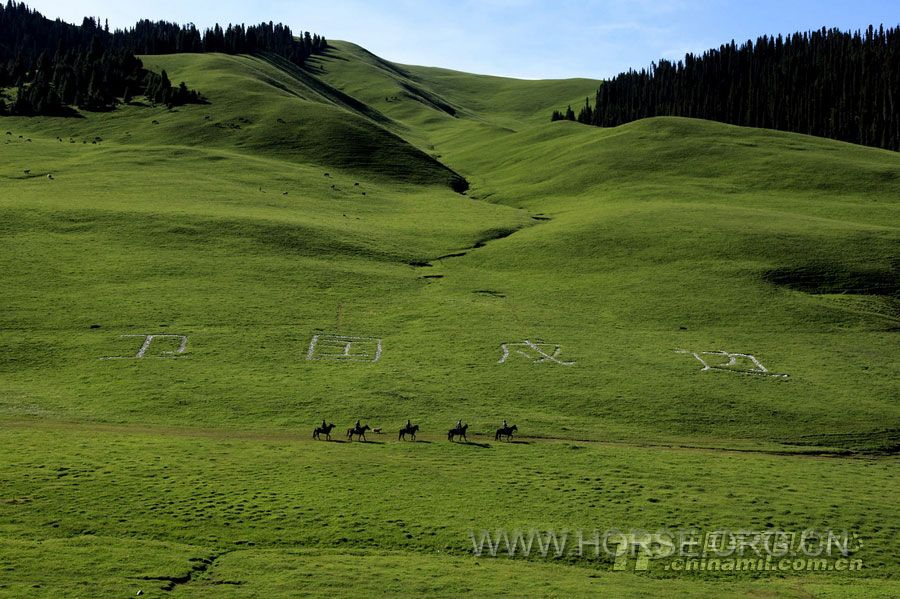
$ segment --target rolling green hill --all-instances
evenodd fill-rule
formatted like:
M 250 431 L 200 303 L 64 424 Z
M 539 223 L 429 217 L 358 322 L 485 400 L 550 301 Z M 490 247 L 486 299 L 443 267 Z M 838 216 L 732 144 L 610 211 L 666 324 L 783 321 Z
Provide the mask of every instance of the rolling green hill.
M 420 184 L 449 184 L 459 179 L 443 165 L 412 147 L 387 129 L 391 121 L 379 112 L 345 95 L 276 56 L 254 57 L 208 54 L 146 57 L 147 66 L 154 69 L 167 69 L 173 80 L 189 79 L 193 85 L 201 85 L 212 100 L 211 106 L 191 106 L 169 111 L 138 106 L 125 107 L 109 114 L 94 114 L 85 119 L 45 120 L 28 130 L 68 140 L 93 142 L 96 138 L 141 147 L 152 144 L 197 146 L 206 149 L 235 149 L 259 157 L 272 157 L 297 163 L 312 163 L 344 169 L 390 180 Z
M 201 91 L 211 103 L 174 109 L 135 105 L 78 119 L 4 118 L 0 125 L 0 366 L 0 595 L 268 596 L 404 590 L 437 595 L 592 596 L 896 596 L 896 450 L 900 443 L 898 378 L 900 157 L 895 153 L 805 136 L 678 118 L 648 119 L 610 130 L 549 121 L 550 110 L 593 94 L 596 80 L 522 81 L 390 63 L 352 44 L 335 41 L 303 70 L 273 58 L 210 54 L 143 57 L 148 66 Z M 612 558 L 512 559 L 474 558 L 468 529 L 848 529 L 862 537 L 863 572 L 692 573 L 612 571 Z M 336 441 L 357 418 L 386 431 L 366 444 L 311 441 L 312 428 L 323 419 L 336 423 Z M 458 418 L 470 423 L 470 444 L 449 444 L 445 432 Z M 519 427 L 520 443 L 496 442 L 492 433 L 504 418 Z M 396 430 L 409 418 L 423 428 L 417 444 L 396 442 Z

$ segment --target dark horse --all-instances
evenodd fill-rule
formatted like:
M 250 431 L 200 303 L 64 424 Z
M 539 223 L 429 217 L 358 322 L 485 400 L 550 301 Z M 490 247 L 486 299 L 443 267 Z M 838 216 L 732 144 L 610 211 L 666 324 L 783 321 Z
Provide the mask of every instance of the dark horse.
M 501 437 L 505 436 L 507 441 L 509 441 L 514 432 L 518 431 L 517 427 L 514 423 L 514 425 L 505 427 L 500 427 L 496 432 L 495 436 L 495 440 L 501 440 Z
M 331 423 L 323 427 L 317 427 L 314 429 L 313 436 L 314 439 L 320 439 L 320 434 L 325 434 L 327 440 L 331 440 L 330 434 L 333 429 L 337 426 L 333 423 Z
M 371 427 L 367 424 L 360 427 L 355 426 L 348 429 L 347 434 L 348 439 L 352 441 L 354 435 L 358 437 L 358 440 L 367 441 L 365 434 L 366 431 L 371 430 Z
M 416 434 L 419 430 L 419 425 L 413 425 L 409 426 L 405 426 L 399 430 L 399 435 L 398 440 L 405 440 L 406 435 L 411 435 L 413 441 L 417 440 L 416 439 Z
M 469 425 L 465 424 L 460 427 L 451 429 L 448 432 L 448 440 L 453 441 L 455 437 L 460 437 L 467 442 L 468 442 L 466 435 L 467 430 Z

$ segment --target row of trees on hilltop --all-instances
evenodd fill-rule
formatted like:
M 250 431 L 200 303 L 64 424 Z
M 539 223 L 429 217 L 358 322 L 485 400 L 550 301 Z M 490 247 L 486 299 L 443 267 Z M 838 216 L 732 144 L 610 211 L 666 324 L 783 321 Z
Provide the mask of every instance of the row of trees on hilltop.
M 109 110 L 120 100 L 129 101 L 136 96 L 145 96 L 149 101 L 170 106 L 202 101 L 200 94 L 183 84 L 174 87 L 165 72 L 159 74 L 148 71 L 131 50 L 113 42 L 113 36 L 94 19 L 86 19 L 85 24 L 79 27 L 58 20 L 52 21 L 23 4 L 10 1 L 0 7 L 0 88 L 14 88 L 14 94 L 8 102 L 0 98 L 0 114 L 65 116 L 75 114 L 72 106 L 89 110 Z
M 22 3 L 8 0 L 5 6 L 0 3 L 0 90 L 11 88 L 15 91 L 5 99 L 0 93 L 0 114 L 35 115 L 75 115 L 71 107 L 93 110 L 109 110 L 121 101 L 127 102 L 140 95 L 155 103 L 173 106 L 204 101 L 201 95 L 183 83 L 173 85 L 165 71 L 158 74 L 146 70 L 136 54 L 159 54 L 181 52 L 275 53 L 300 66 L 313 54 L 322 53 L 328 45 L 323 37 L 306 33 L 296 39 L 288 26 L 266 23 L 255 26 L 230 26 L 224 30 L 217 25 L 202 34 L 192 25 L 182 27 L 173 23 L 141 21 L 132 29 L 110 31 L 107 25 L 92 17 L 86 17 L 80 26 L 46 18 Z
M 870 27 L 864 32 L 844 32 L 834 29 L 772 37 L 765 36 L 738 46 L 733 42 L 699 55 L 688 54 L 683 61 L 673 62 L 661 60 L 648 70 L 629 71 L 604 82 L 597 91 L 593 107 L 588 100 L 577 116 L 570 106 L 565 113 L 556 110 L 551 118 L 555 120 L 566 119 L 606 127 L 654 116 L 680 116 L 716 120 L 738 125 L 769 128 L 813 135 L 900 151 L 900 28 Z
M 188 89 L 183 81 L 178 87 L 172 85 L 165 71 L 159 74 L 144 70 L 141 61 L 127 51 L 104 49 L 95 43 L 87 50 L 57 51 L 51 59 L 46 51 L 41 53 L 29 72 L 23 61 L 14 61 L 6 72 L 0 71 L 0 86 L 14 84 L 16 89 L 15 98 L 8 104 L 0 97 L 0 114 L 65 116 L 73 114 L 71 106 L 97 111 L 111 109 L 119 98 L 129 103 L 135 95 L 142 95 L 152 102 L 171 106 L 201 102 L 202 98 L 196 91 Z
M 113 33 L 115 45 L 129 49 L 136 54 L 154 54 L 220 52 L 232 54 L 249 54 L 270 52 L 283 57 L 295 64 L 302 66 L 311 55 L 323 53 L 327 46 L 325 38 L 305 31 L 296 38 L 290 28 L 284 24 L 263 23 L 251 26 L 231 25 L 224 29 L 217 24 L 201 33 L 193 24 L 182 26 L 171 22 L 142 20 L 131 29 Z

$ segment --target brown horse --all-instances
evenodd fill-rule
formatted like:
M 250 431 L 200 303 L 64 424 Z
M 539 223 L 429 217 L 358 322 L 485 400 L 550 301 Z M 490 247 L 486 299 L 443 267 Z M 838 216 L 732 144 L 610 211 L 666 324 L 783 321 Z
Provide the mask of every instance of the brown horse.
M 469 425 L 466 423 L 460 427 L 451 429 L 448 432 L 448 440 L 452 442 L 454 439 L 454 437 L 460 437 L 467 442 L 468 442 L 466 435 L 467 430 Z
M 405 426 L 399 430 L 399 435 L 398 440 L 405 440 L 406 435 L 410 435 L 413 441 L 417 440 L 416 439 L 416 434 L 419 430 L 419 425 L 413 425 L 409 426 Z
M 371 427 L 367 424 L 359 427 L 354 426 L 348 429 L 347 433 L 347 437 L 351 442 L 353 439 L 353 435 L 357 436 L 358 440 L 367 441 L 365 434 L 366 431 L 371 430 Z
M 320 434 L 324 434 L 326 436 L 326 440 L 331 440 L 330 433 L 336 426 L 333 422 L 323 427 L 315 427 L 313 434 L 313 439 L 320 439 Z
M 501 427 L 496 431 L 495 440 L 501 440 L 501 437 L 505 436 L 507 441 L 509 441 L 514 433 L 518 431 L 516 424 L 511 426 Z

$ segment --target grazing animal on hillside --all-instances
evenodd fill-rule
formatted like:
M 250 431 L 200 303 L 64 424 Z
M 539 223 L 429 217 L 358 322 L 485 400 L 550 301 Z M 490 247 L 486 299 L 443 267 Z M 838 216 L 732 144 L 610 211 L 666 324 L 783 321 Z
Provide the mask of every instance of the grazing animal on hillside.
M 324 427 L 320 426 L 315 428 L 313 434 L 313 439 L 320 439 L 320 435 L 323 434 L 326 436 L 326 440 L 331 440 L 330 434 L 333 429 L 337 426 L 333 423 L 331 423 Z
M 449 430 L 448 433 L 448 440 L 452 442 L 454 439 L 454 437 L 460 437 L 467 442 L 468 442 L 466 435 L 467 430 L 469 425 L 467 423 L 463 425 Z
M 381 427 L 377 427 L 372 429 L 372 432 L 376 434 L 383 434 L 383 428 Z
M 351 441 L 353 440 L 353 436 L 357 436 L 357 440 L 367 441 L 365 434 L 366 431 L 371 430 L 371 428 L 368 424 L 361 426 L 355 426 L 348 429 L 347 434 L 348 439 Z
M 30 174 L 31 170 L 30 169 L 26 169 L 25 171 L 24 169 L 24 174 Z
M 419 430 L 419 425 L 408 425 L 400 429 L 399 434 L 398 440 L 405 440 L 406 435 L 410 435 L 413 441 L 417 440 L 416 439 L 416 435 Z
M 507 441 L 509 441 L 514 433 L 518 431 L 516 424 L 509 426 L 501 427 L 497 429 L 495 436 L 495 440 L 501 440 L 501 437 L 505 436 Z

